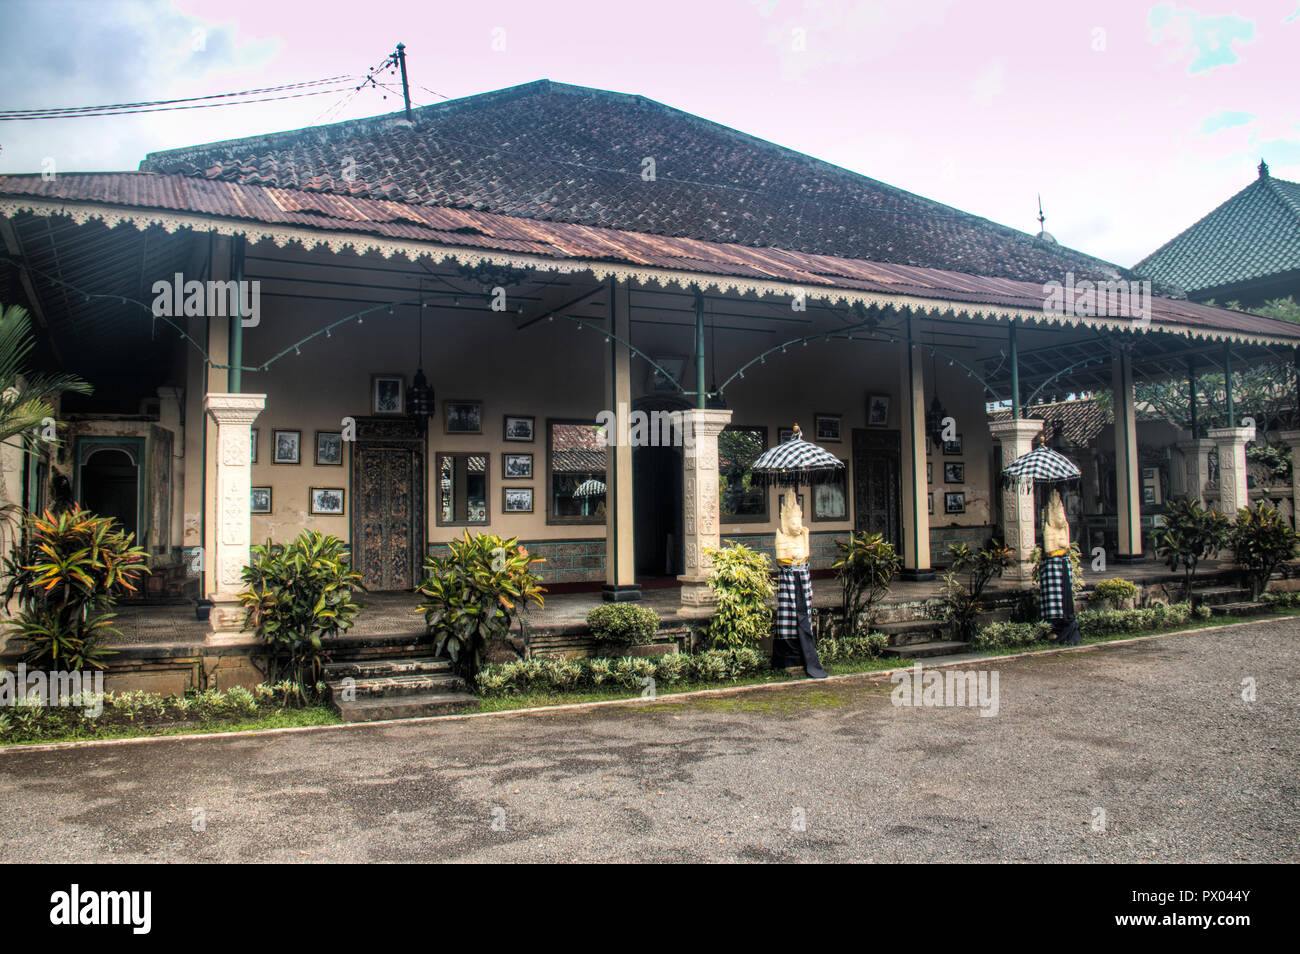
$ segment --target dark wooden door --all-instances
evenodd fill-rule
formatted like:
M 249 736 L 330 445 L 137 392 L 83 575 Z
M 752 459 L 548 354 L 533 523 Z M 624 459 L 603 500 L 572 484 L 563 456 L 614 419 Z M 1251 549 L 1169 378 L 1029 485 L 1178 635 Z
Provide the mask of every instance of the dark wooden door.
M 359 419 L 353 453 L 353 489 L 352 544 L 354 564 L 362 574 L 365 585 L 371 590 L 412 590 L 418 581 L 425 539 L 424 494 L 424 455 L 423 438 L 415 422 L 404 419 Z
M 853 484 L 855 529 L 883 534 L 885 539 L 896 547 L 901 547 L 900 504 L 900 434 L 898 430 L 875 429 L 853 429 Z

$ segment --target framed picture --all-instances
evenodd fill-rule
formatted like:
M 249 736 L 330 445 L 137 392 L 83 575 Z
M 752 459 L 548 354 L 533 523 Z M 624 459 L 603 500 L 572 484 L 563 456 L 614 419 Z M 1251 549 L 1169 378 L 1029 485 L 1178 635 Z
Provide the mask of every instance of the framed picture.
M 515 487 L 504 487 L 503 492 L 503 513 L 532 513 L 534 508 L 533 495 L 534 491 L 532 487 L 519 488 Z
M 841 442 L 841 415 L 833 414 L 814 414 L 814 426 L 815 439 L 819 442 Z
M 848 516 L 847 487 L 848 461 L 846 459 L 844 468 L 829 476 L 813 482 L 812 487 L 812 495 L 813 511 L 811 517 L 813 521 L 833 521 L 846 520 Z
M 930 491 L 927 495 L 928 507 L 928 513 L 933 516 L 934 510 L 933 506 L 934 504 L 934 493 Z
M 681 356 L 656 356 L 652 358 L 654 363 L 650 365 L 648 390 L 659 392 L 676 392 L 685 370 L 686 364 L 686 358 Z
M 1155 505 L 1155 487 L 1149 484 L 1145 484 L 1142 488 L 1142 503 L 1148 505 Z
M 250 450 L 250 462 L 254 464 L 258 463 L 258 451 L 259 429 L 253 426 L 250 430 L 251 443 Z
M 272 510 L 272 488 L 268 486 L 251 486 L 250 511 L 254 514 L 270 514 Z
M 316 465 L 333 466 L 343 466 L 343 445 L 341 432 L 328 432 L 316 431 L 316 442 L 315 461 Z
M 375 374 L 372 378 L 372 412 L 377 415 L 400 415 L 404 413 L 405 384 L 403 375 Z
M 535 418 L 531 416 L 517 416 L 505 415 L 504 420 L 504 441 L 531 442 L 535 439 Z
M 945 513 L 952 514 L 965 513 L 964 492 L 949 492 L 945 494 Z
M 344 488 L 328 488 L 312 487 L 309 492 L 310 514 L 315 515 L 344 515 Z
M 944 483 L 949 484 L 960 484 L 964 483 L 964 462 L 944 462 Z
M 944 456 L 961 456 L 963 452 L 963 440 L 961 434 L 956 434 L 954 440 L 948 441 L 943 441 L 943 452 Z
M 933 482 L 933 470 L 932 472 L 933 464 L 927 460 L 926 468 L 927 472 L 927 483 L 932 484 Z
M 475 401 L 444 401 L 445 433 L 452 434 L 482 434 L 482 403 Z
M 777 437 L 777 442 L 778 444 L 787 442 L 793 438 L 793 428 L 783 427 L 778 428 Z
M 301 434 L 300 430 L 272 429 L 273 453 L 272 464 L 300 464 L 300 450 Z
M 533 453 L 504 453 L 502 457 L 502 478 L 508 480 L 533 479 Z
M 889 419 L 890 396 L 883 394 L 868 394 L 867 423 L 869 427 L 887 427 Z

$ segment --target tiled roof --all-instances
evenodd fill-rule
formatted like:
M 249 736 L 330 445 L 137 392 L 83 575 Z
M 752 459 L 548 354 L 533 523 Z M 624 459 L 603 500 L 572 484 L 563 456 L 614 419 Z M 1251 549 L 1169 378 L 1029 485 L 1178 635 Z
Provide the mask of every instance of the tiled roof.
M 1265 167 L 1255 181 L 1137 264 L 1132 269 L 1145 277 L 1183 288 L 1188 294 L 1225 287 L 1300 269 L 1300 184 L 1270 176 Z
M 67 173 L 48 181 L 37 175 L 0 176 L 0 214 L 33 207 L 34 201 L 48 200 L 64 211 L 84 203 L 142 212 L 136 223 L 191 213 L 198 228 L 210 217 L 322 232 L 372 235 L 411 243 L 518 253 L 561 261 L 620 264 L 726 278 L 765 280 L 815 291 L 820 287 L 961 303 L 976 310 L 1019 309 L 1042 315 L 1047 295 L 1041 283 L 767 248 L 757 248 L 603 228 L 522 219 L 498 214 L 356 198 L 149 173 Z M 1300 340 L 1300 326 L 1290 322 L 1187 301 L 1155 297 L 1151 302 L 1151 325 L 1194 333 L 1217 332 L 1266 336 L 1288 342 Z M 256 240 L 257 228 L 247 229 Z
M 1033 405 L 1023 409 L 1023 417 L 1030 419 L 1039 419 L 1045 422 L 1043 432 L 1049 444 L 1056 440 L 1058 425 L 1060 430 L 1060 437 L 1066 446 L 1082 448 L 1090 445 L 1099 434 L 1113 423 L 1110 413 L 1100 407 L 1095 399 L 1091 398 L 1078 399 Z M 1164 419 L 1160 414 L 1142 404 L 1135 408 L 1135 416 L 1142 421 L 1159 421 Z M 1011 410 L 1000 410 L 988 414 L 990 422 L 1010 420 Z
M 415 109 L 413 125 L 394 115 L 153 153 L 141 163 L 141 170 L 414 204 L 494 212 L 515 217 L 932 268 L 1036 282 L 1063 281 L 1067 270 L 1082 278 L 1113 277 L 1123 272 L 1116 266 L 642 97 L 543 81 Z M 654 181 L 642 179 L 645 159 L 654 160 Z

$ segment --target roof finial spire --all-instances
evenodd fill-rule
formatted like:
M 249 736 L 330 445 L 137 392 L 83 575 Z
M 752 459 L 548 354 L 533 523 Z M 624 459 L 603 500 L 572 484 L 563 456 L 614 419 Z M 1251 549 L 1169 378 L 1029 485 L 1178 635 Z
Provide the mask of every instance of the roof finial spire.
M 1269 177 L 1269 167 L 1262 157 L 1258 167 L 1259 178 L 1263 179 Z
M 1041 198 L 1041 193 L 1037 195 L 1038 201 L 1038 219 L 1040 226 L 1040 234 L 1045 230 L 1045 218 Z

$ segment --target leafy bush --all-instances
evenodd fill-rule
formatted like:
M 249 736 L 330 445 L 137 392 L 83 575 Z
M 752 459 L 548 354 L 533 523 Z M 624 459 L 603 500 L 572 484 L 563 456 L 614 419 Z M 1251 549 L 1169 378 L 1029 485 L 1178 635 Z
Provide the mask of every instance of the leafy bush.
M 1215 555 L 1228 544 L 1231 527 L 1227 517 L 1212 509 L 1202 507 L 1196 499 L 1184 498 L 1169 503 L 1163 511 L 1164 526 L 1155 530 L 1152 535 L 1157 557 L 1167 564 L 1171 571 L 1177 571 L 1181 565 L 1184 572 L 1183 599 L 1191 599 L 1193 577 L 1200 562 Z
M 1090 602 L 1096 604 L 1099 608 L 1117 610 L 1123 607 L 1126 602 L 1138 599 L 1138 587 L 1131 581 L 1121 578 L 1113 578 L 1098 582 L 1094 587 L 1091 597 Z
M 454 669 L 470 683 L 482 667 L 483 653 L 489 641 L 507 635 L 515 618 L 526 610 L 529 600 L 541 607 L 545 590 L 530 567 L 541 559 L 532 557 L 515 536 L 505 541 L 499 536 L 481 533 L 471 536 L 467 530 L 462 539 L 450 541 L 447 557 L 428 557 L 425 564 L 425 578 L 416 590 L 423 598 L 418 607 L 424 613 L 427 633 L 438 640 L 436 654 L 449 654 Z
M 572 660 L 537 657 L 484 667 L 477 675 L 477 690 L 484 696 L 516 695 L 531 691 L 552 692 L 587 691 L 610 688 L 636 690 L 643 688 L 646 679 L 653 679 L 658 687 L 689 682 L 725 682 L 769 671 L 769 661 L 753 648 L 742 647 L 731 649 L 715 649 L 693 654 L 674 653 L 656 657 L 593 658 Z
M 74 670 L 104 668 L 103 658 L 111 653 L 101 645 L 106 638 L 120 633 L 112 624 L 115 614 L 108 612 L 122 593 L 135 590 L 140 577 L 148 572 L 145 551 L 134 544 L 134 535 L 125 532 L 116 521 L 74 507 L 57 515 L 26 516 L 23 540 L 6 558 L 4 571 L 10 578 L 5 596 L 6 602 L 17 596 L 20 610 L 7 625 L 25 640 L 25 661 L 40 668 Z
M 1157 604 L 1139 609 L 1108 611 L 1086 611 L 1079 613 L 1077 619 L 1082 635 L 1085 639 L 1136 633 L 1184 625 L 1192 619 L 1192 604 L 1184 602 L 1167 605 Z
M 950 545 L 949 549 L 954 558 L 951 570 L 944 577 L 942 589 L 943 617 L 954 625 L 960 638 L 967 640 L 973 638 L 975 622 L 983 610 L 982 595 L 988 583 L 995 577 L 1001 577 L 1005 570 L 1014 563 L 1014 552 L 996 540 L 990 540 L 979 550 L 973 551 L 964 543 Z M 963 572 L 967 573 L 967 580 L 963 583 L 957 576 Z
M 865 661 L 878 659 L 888 651 L 888 638 L 886 634 L 874 632 L 861 635 L 852 635 L 840 637 L 824 637 L 817 642 L 817 650 L 818 656 L 823 665 L 855 661 Z
M 634 603 L 626 602 L 605 603 L 589 611 L 586 620 L 594 639 L 599 643 L 626 644 L 651 642 L 658 630 L 659 618 L 654 609 Z
M 894 547 L 878 533 L 872 534 L 865 531 L 852 532 L 847 541 L 835 540 L 841 556 L 833 565 L 842 589 L 842 616 L 845 635 L 853 635 L 864 622 L 869 627 L 875 620 L 875 606 L 889 591 L 890 582 L 901 566 L 902 561 Z
M 771 564 L 768 556 L 739 543 L 717 549 L 707 547 L 705 552 L 714 560 L 707 580 L 717 596 L 716 610 L 709 625 L 708 634 L 715 646 L 734 648 L 756 646 L 760 638 L 770 635 L 773 611 L 768 602 L 776 594 L 771 575 Z
M 1298 540 L 1296 532 L 1277 510 L 1263 501 L 1238 511 L 1236 524 L 1231 533 L 1231 544 L 1236 562 L 1243 570 L 1251 587 L 1253 597 L 1258 598 L 1265 588 L 1273 572 L 1280 563 L 1294 556 Z
M 245 623 L 267 647 L 268 680 L 277 681 L 289 680 L 298 685 L 298 702 L 305 702 L 304 685 L 313 687 L 320 681 L 327 655 L 322 640 L 350 629 L 361 608 L 352 598 L 353 589 L 364 590 L 360 573 L 352 569 L 345 544 L 335 537 L 315 531 L 304 531 L 288 545 L 268 543 L 251 548 L 251 564 L 243 569 L 242 577 L 247 589 L 239 597 L 246 611 Z
M 989 650 L 1025 646 L 1049 641 L 1054 633 L 1050 623 L 1043 621 L 1034 622 L 995 622 L 984 627 L 972 638 L 972 647 L 981 650 Z

